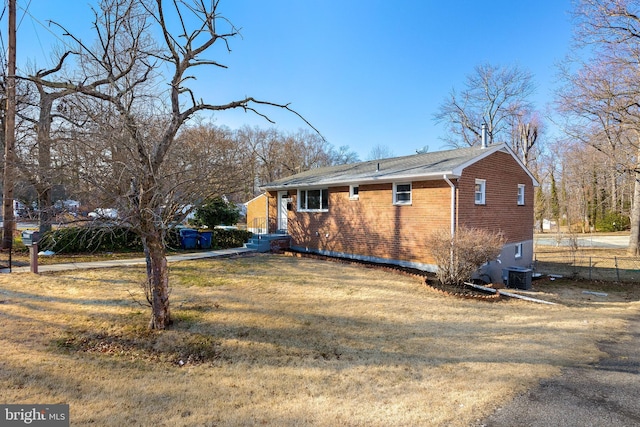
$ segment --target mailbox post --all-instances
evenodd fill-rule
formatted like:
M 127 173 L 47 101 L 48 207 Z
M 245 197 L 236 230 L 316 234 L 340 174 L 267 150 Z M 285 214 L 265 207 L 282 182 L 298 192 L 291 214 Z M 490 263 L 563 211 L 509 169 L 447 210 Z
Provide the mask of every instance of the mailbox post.
M 30 269 L 31 273 L 38 274 L 38 243 L 40 236 L 38 231 L 27 230 L 22 232 L 22 240 L 25 245 L 29 247 L 30 259 Z

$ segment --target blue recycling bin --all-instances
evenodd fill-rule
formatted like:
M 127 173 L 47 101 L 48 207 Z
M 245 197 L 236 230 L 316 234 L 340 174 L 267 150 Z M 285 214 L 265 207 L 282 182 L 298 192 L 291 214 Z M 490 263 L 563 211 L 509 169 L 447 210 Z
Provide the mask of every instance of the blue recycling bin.
M 212 245 L 212 231 L 199 231 L 198 237 L 199 245 L 200 249 L 211 249 Z
M 182 249 L 196 249 L 198 244 L 198 234 L 197 230 L 191 229 L 182 229 L 179 231 L 180 235 L 180 243 Z

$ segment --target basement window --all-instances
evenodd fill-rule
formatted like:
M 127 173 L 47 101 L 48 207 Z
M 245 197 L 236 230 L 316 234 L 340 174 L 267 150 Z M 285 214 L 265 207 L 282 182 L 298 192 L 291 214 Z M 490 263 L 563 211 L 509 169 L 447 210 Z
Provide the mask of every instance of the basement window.
M 482 179 L 476 179 L 475 182 L 475 204 L 478 205 L 484 205 L 486 201 L 486 180 Z
M 299 211 L 316 212 L 328 212 L 329 203 L 328 202 L 328 189 L 315 189 L 313 190 L 299 190 L 298 196 L 299 204 L 298 209 Z
M 412 201 L 412 183 L 399 183 L 397 184 L 393 184 L 393 205 L 411 205 Z
M 521 243 L 519 243 L 515 245 L 515 259 L 519 259 L 522 258 L 523 254 L 523 244 Z

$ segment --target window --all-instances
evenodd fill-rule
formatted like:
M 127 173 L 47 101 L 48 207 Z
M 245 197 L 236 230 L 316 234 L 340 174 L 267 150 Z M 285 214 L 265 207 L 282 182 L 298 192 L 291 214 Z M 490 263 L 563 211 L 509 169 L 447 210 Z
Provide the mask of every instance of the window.
M 355 185 L 350 185 L 350 189 L 349 196 L 350 200 L 359 200 L 359 186 Z
M 410 205 L 412 201 L 411 195 L 412 187 L 411 183 L 403 183 L 401 184 L 393 184 L 393 203 L 397 205 Z
M 517 259 L 522 258 L 523 254 L 522 255 L 523 249 L 523 244 L 521 243 L 515 245 L 515 258 Z
M 318 189 L 314 190 L 299 190 L 299 194 L 298 198 L 299 202 L 299 211 L 328 211 L 328 189 Z
M 475 182 L 475 204 L 478 205 L 483 205 L 485 204 L 486 196 L 485 198 L 486 192 L 486 180 L 480 179 L 476 179 Z
M 523 184 L 518 184 L 517 203 L 519 205 L 524 205 L 525 203 L 525 185 Z

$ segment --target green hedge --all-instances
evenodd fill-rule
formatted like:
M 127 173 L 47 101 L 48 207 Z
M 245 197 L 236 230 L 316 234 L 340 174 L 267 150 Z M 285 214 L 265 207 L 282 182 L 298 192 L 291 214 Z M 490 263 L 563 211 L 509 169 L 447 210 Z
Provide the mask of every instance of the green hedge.
M 58 253 L 68 253 L 121 252 L 139 252 L 143 250 L 141 239 L 127 227 L 70 227 L 50 231 L 41 238 L 39 244 L 39 249 L 44 251 L 48 250 Z M 222 249 L 240 247 L 251 237 L 252 233 L 244 230 L 224 230 L 214 229 L 212 235 L 212 249 Z M 173 250 L 180 249 L 180 239 L 178 230 L 172 229 L 167 234 L 167 248 Z
M 235 230 L 213 229 L 212 242 L 213 249 L 223 249 L 241 247 L 252 237 L 252 233 L 245 230 Z

